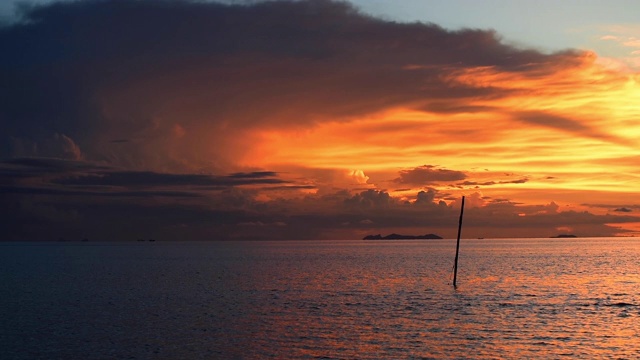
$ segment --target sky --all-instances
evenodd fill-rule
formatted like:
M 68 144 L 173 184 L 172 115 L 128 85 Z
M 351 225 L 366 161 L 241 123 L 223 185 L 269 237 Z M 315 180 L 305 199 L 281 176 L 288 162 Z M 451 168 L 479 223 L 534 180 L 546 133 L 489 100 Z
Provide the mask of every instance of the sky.
M 449 239 L 456 236 L 461 196 L 466 196 L 463 237 L 545 237 L 568 233 L 580 236 L 639 236 L 640 120 L 640 22 L 634 19 L 640 5 L 631 1 L 340 1 L 231 1 L 221 2 L 105 0 L 65 2 L 3 3 L 0 7 L 0 206 L 2 240 L 130 240 L 147 237 L 162 240 L 255 239 L 358 239 L 368 234 L 438 234 Z

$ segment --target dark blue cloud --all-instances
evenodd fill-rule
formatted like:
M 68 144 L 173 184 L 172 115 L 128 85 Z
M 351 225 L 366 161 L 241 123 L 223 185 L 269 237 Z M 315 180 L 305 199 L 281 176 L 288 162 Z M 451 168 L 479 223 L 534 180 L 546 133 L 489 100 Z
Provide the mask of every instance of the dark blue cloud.
M 0 28 L 0 141 L 8 145 L 0 148 L 0 156 L 55 156 L 40 145 L 56 134 L 69 140 L 86 158 L 147 165 L 154 154 L 161 154 L 167 166 L 178 153 L 185 163 L 199 161 L 201 153 L 212 152 L 211 157 L 226 160 L 239 150 L 231 149 L 245 128 L 260 126 L 304 126 L 324 119 L 339 120 L 397 105 L 434 112 L 475 111 L 483 109 L 467 107 L 465 99 L 503 96 L 510 90 L 459 84 L 447 80 L 447 75 L 468 67 L 491 66 L 503 71 L 539 72 L 551 63 L 569 63 L 579 58 L 575 52 L 548 54 L 506 46 L 493 31 L 473 30 L 448 31 L 434 24 L 403 24 L 366 16 L 346 2 L 324 0 L 260 2 L 234 5 L 211 2 L 166 0 L 89 0 L 25 7 L 23 22 Z M 179 122 L 186 140 L 167 145 L 172 129 Z
M 142 187 L 167 186 L 213 186 L 224 187 L 244 185 L 267 184 L 282 184 L 288 182 L 281 179 L 275 178 L 276 173 L 268 172 L 266 176 L 262 173 L 258 173 L 253 176 L 239 177 L 233 175 L 225 176 L 217 176 L 193 174 L 169 174 L 146 171 L 111 171 L 84 175 L 60 178 L 53 180 L 51 183 L 65 185 L 96 186 Z
M 0 178 L 13 178 L 17 179 L 37 177 L 42 179 L 39 183 L 47 183 L 53 185 L 81 187 L 95 186 L 109 187 L 155 189 L 162 187 L 192 187 L 225 188 L 244 185 L 281 185 L 290 184 L 290 182 L 279 178 L 277 172 L 264 171 L 241 173 L 235 173 L 225 176 L 194 174 L 159 173 L 150 171 L 123 171 L 105 166 L 99 166 L 86 162 L 55 159 L 29 158 L 11 159 L 0 162 Z
M 99 197 L 179 197 L 185 198 L 194 197 L 200 197 L 200 195 L 194 192 L 178 191 L 159 191 L 155 190 L 147 191 L 107 191 L 75 190 L 63 188 L 37 187 L 17 186 L 0 186 L 0 194 L 25 195 L 47 195 L 70 196 Z

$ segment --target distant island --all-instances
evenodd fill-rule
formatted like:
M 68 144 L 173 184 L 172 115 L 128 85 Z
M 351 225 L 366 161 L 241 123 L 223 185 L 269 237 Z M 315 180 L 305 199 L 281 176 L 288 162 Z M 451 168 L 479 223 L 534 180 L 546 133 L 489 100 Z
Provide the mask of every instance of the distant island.
M 572 234 L 560 234 L 556 236 L 552 236 L 551 238 L 577 238 L 577 236 Z
M 363 238 L 363 240 L 399 240 L 422 239 L 444 239 L 436 234 L 414 235 L 404 235 L 393 233 L 385 236 L 381 236 L 381 234 L 373 235 L 368 235 Z

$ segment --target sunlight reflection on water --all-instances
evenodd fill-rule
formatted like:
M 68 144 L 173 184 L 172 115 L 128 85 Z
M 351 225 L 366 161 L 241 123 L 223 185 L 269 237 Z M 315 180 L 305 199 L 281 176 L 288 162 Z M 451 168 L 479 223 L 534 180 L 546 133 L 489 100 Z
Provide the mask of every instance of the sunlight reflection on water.
M 100 358 L 226 358 L 235 359 L 289 358 L 368 359 L 391 358 L 555 358 L 560 357 L 637 358 L 640 354 L 639 334 L 640 296 L 640 239 L 607 239 L 462 240 L 457 290 L 450 285 L 455 245 L 453 240 L 403 241 L 147 243 L 77 244 L 2 244 L 0 259 L 7 271 L 2 272 L 0 357 L 13 359 Z

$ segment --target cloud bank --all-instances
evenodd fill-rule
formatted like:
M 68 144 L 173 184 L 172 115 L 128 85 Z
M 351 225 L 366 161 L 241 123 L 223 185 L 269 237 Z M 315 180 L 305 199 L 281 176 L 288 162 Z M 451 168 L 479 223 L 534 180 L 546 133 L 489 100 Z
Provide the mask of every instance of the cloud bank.
M 549 64 L 568 64 L 583 61 L 576 51 L 548 54 L 506 46 L 494 32 L 479 30 L 448 31 L 433 24 L 409 24 L 389 22 L 362 14 L 348 3 L 333 1 L 283 1 L 238 5 L 184 1 L 118 1 L 99 0 L 62 3 L 25 9 L 22 23 L 0 29 L 0 79 L 4 85 L 0 99 L 0 130 L 9 146 L 3 147 L 1 156 L 52 156 L 79 160 L 82 156 L 131 168 L 155 170 L 217 169 L 232 165 L 252 142 L 252 130 L 277 127 L 307 127 L 322 121 L 348 120 L 397 106 L 439 112 L 461 111 L 461 104 L 473 100 L 505 96 L 514 90 L 455 81 L 455 75 L 464 69 L 489 66 L 496 71 L 535 76 L 548 72 Z
M 458 194 L 448 190 L 529 184 L 532 178 L 524 175 L 514 180 L 479 175 L 479 171 L 439 162 L 446 153 L 457 155 L 459 149 L 442 149 L 431 157 L 436 165 L 404 166 L 372 172 L 354 166 L 343 169 L 308 164 L 321 157 L 340 158 L 359 149 L 368 158 L 371 143 L 408 151 L 417 143 L 448 142 L 450 133 L 477 142 L 494 140 L 491 124 L 509 121 L 580 137 L 630 146 L 626 139 L 547 105 L 550 100 L 518 101 L 534 94 L 542 83 L 565 95 L 576 82 L 557 83 L 555 77 L 589 67 L 595 62 L 588 52 L 569 50 L 550 54 L 505 44 L 494 31 L 471 29 L 449 31 L 434 24 L 393 22 L 365 15 L 347 2 L 325 0 L 256 2 L 243 4 L 168 0 L 92 0 L 23 7 L 22 22 L 0 27 L 0 205 L 4 219 L 1 231 L 12 240 L 38 240 L 57 232 L 68 237 L 134 238 L 152 236 L 178 239 L 313 238 L 352 238 L 382 229 L 406 230 L 430 228 L 448 237 Z M 638 221 L 634 216 L 552 211 L 477 194 L 470 215 L 471 234 L 499 236 L 506 227 L 512 234 L 549 236 L 558 228 L 573 227 L 595 236 L 623 232 L 616 224 Z M 257 159 L 266 137 L 276 134 L 306 133 L 342 125 L 356 129 L 338 141 L 336 152 L 310 155 L 303 161 L 275 169 Z M 427 115 L 420 123 L 411 119 L 384 123 L 366 122 L 398 109 Z M 284 149 L 295 141 L 284 136 L 272 136 L 275 148 Z M 460 128 L 460 116 L 475 116 L 474 129 Z M 405 187 L 401 197 L 387 190 L 384 184 Z M 292 159 L 309 144 L 304 144 L 283 156 Z

